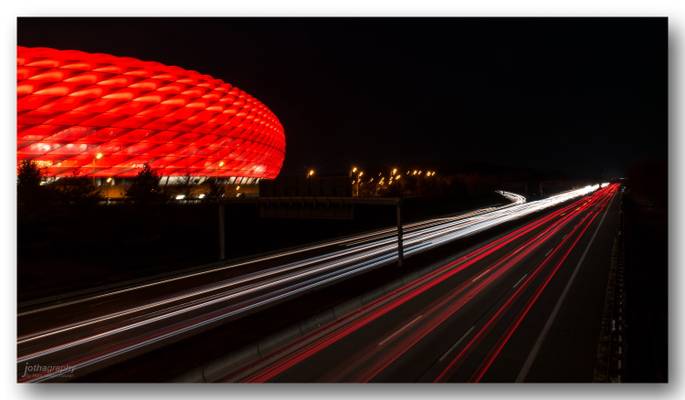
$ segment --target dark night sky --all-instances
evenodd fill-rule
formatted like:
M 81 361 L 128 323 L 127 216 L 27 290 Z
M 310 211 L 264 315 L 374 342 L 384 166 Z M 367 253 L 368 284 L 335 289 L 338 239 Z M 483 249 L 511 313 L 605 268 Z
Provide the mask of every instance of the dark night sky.
M 353 19 L 19 19 L 18 44 L 100 52 L 162 62 L 213 75 L 253 94 L 275 112 L 286 129 L 287 147 L 284 174 L 299 174 L 310 164 L 325 172 L 345 171 L 352 162 L 368 167 L 391 165 L 419 165 L 450 169 L 472 163 L 562 171 L 572 175 L 622 175 L 631 164 L 642 159 L 665 160 L 667 141 L 667 19 Z

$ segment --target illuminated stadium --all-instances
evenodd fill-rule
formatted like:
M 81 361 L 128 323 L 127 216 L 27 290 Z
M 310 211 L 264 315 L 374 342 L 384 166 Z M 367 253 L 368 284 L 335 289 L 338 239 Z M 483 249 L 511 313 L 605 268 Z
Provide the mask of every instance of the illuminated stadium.
M 168 179 L 182 177 L 217 177 L 230 179 L 232 183 L 251 183 L 263 178 L 272 179 L 279 174 L 285 155 L 285 138 L 283 128 L 276 116 L 261 102 L 238 88 L 213 77 L 177 67 L 130 58 L 68 50 L 18 47 L 17 64 L 17 161 L 33 160 L 43 171 L 46 177 L 134 177 L 146 163 L 159 175 Z

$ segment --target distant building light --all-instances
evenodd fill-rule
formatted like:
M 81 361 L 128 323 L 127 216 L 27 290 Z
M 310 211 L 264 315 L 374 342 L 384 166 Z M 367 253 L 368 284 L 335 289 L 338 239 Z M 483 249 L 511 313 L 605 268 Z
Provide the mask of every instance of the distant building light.
M 204 195 L 206 194 L 202 193 L 198 195 L 198 199 L 202 199 L 206 196 Z
M 315 175 L 315 171 L 314 169 L 310 169 L 307 174 L 307 177 L 311 177 Z
M 225 162 L 224 161 L 220 161 L 219 163 L 219 167 L 223 167 L 225 164 Z
M 99 160 L 100 159 L 102 159 L 104 155 L 102 154 L 104 153 L 98 152 L 95 157 L 95 158 Z
M 397 168 L 393 168 L 392 171 L 392 175 L 396 175 L 397 173 Z
M 358 169 L 355 165 L 352 169 L 352 173 L 356 173 Z
M 240 189 L 240 185 L 236 186 L 236 191 L 239 191 Z
M 178 194 L 180 195 L 176 195 L 175 198 L 177 200 L 181 200 L 185 199 L 186 196 L 183 194 Z
M 44 168 L 49 167 L 52 165 L 52 161 L 46 160 L 36 160 L 36 166 L 38 166 L 40 168 Z

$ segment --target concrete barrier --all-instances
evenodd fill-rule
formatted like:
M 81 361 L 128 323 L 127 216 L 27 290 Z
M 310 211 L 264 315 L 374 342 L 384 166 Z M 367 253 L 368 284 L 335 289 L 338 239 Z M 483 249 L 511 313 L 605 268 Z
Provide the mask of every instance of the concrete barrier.
M 283 344 L 287 342 L 303 335 L 303 331 L 300 326 L 295 326 L 288 328 L 261 341 L 257 345 L 257 352 L 260 358 L 268 355 L 272 351 L 276 348 Z

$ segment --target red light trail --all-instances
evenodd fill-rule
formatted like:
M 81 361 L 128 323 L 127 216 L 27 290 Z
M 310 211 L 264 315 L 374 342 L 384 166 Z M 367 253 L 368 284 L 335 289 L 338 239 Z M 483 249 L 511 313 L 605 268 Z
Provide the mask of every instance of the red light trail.
M 508 310 L 511 305 L 524 291 L 538 275 L 559 250 L 565 245 L 582 226 L 582 229 L 560 260 L 555 266 L 552 272 L 537 290 L 535 295 L 531 300 L 517 321 L 501 340 L 500 344 L 487 359 L 484 364 L 473 378 L 474 381 L 480 381 L 485 373 L 527 313 L 562 265 L 577 243 L 583 236 L 596 217 L 599 211 L 595 211 L 590 214 L 586 215 L 561 242 L 554 247 L 554 248 L 536 268 L 531 274 L 527 275 L 526 279 L 518 286 L 516 290 L 482 327 L 474 337 L 465 345 L 463 349 L 443 370 L 435 379 L 436 382 L 444 381 L 449 376 L 449 372 L 454 369 L 457 365 L 468 352 L 482 337 L 495 322 Z M 605 192 L 602 197 L 594 199 L 592 202 L 603 201 L 602 206 L 609 200 Z
M 22 333 L 18 340 L 18 370 L 22 371 L 25 363 L 69 364 L 79 371 L 86 371 L 104 363 L 125 357 L 141 348 L 158 346 L 186 335 L 199 333 L 224 321 L 230 321 L 244 313 L 318 287 L 392 260 L 397 246 L 381 232 L 373 232 L 341 242 L 353 244 L 340 246 L 340 241 L 324 246 L 318 254 L 280 265 L 280 258 L 290 255 L 292 251 L 264 258 L 269 268 L 242 276 L 228 279 L 222 275 L 233 267 L 227 266 L 114 291 L 60 304 L 23 311 L 20 317 L 40 325 Z M 430 270 L 332 322 L 266 354 L 262 358 L 224 375 L 227 380 L 267 381 L 281 379 L 281 375 L 325 350 L 335 351 L 337 342 L 352 340 L 380 323 L 387 328 L 398 327 L 380 337 L 384 352 L 369 351 L 376 359 L 371 361 L 372 370 L 366 364 L 353 372 L 360 374 L 354 381 L 373 379 L 389 365 L 454 315 L 462 315 L 467 305 L 487 299 L 492 287 L 513 276 L 508 271 L 517 270 L 526 259 L 566 225 L 568 221 L 585 212 L 605 189 L 598 190 L 597 185 L 555 195 L 545 199 L 420 223 L 408 227 L 405 254 L 416 248 L 442 246 L 452 240 L 547 209 L 551 210 L 503 236 L 494 239 Z M 426 309 L 423 313 L 409 313 L 414 318 L 387 323 L 388 319 L 404 316 L 406 308 L 439 294 L 444 300 L 444 289 L 450 290 L 442 310 L 440 306 Z M 85 305 L 101 303 L 104 299 L 116 306 L 104 313 Z M 70 313 L 56 325 L 43 323 L 48 315 Z M 56 373 L 27 378 L 34 381 L 61 379 Z M 186 281 L 202 279 L 206 284 L 190 288 L 182 284 Z M 457 283 L 464 278 L 472 280 L 464 284 Z M 158 293 L 166 291 L 166 295 L 160 298 Z M 137 300 L 129 299 L 134 292 Z
M 574 228 L 574 232 L 582 226 L 582 230 L 580 232 L 546 278 L 542 285 L 538 286 L 534 294 L 528 301 L 524 309 L 518 315 L 514 323 L 508 329 L 504 336 L 501 337 L 498 344 L 490 353 L 472 379 L 473 382 L 480 382 L 507 343 L 538 300 L 542 293 L 557 273 L 586 232 L 605 206 L 609 203 L 618 186 L 613 186 L 607 194 L 601 201 L 603 202 L 602 206 L 591 214 L 587 216 Z M 530 282 L 529 278 L 525 284 L 527 286 Z M 554 252 L 558 251 L 559 245 Z M 545 262 L 549 261 L 546 258 Z M 568 240 L 567 237 L 564 242 Z
M 398 346 L 399 350 L 394 352 L 384 351 L 385 356 L 382 362 L 365 375 L 352 380 L 357 382 L 370 380 L 454 313 L 467 302 L 478 295 L 482 290 L 540 246 L 549 237 L 557 233 L 566 224 L 595 204 L 604 194 L 603 190 L 587 199 L 583 199 L 532 222 L 502 238 L 495 241 L 435 270 L 431 273 L 392 291 L 378 299 L 330 324 L 302 338 L 296 343 L 290 343 L 287 348 L 279 350 L 267 356 L 259 363 L 266 368 L 261 368 L 256 365 L 246 367 L 228 377 L 227 380 L 244 379 L 250 382 L 263 382 L 268 381 L 385 315 L 398 307 L 439 284 L 515 240 L 555 218 L 560 219 L 499 261 L 486 271 L 490 275 L 476 284 L 470 292 L 462 293 L 467 285 L 454 289 L 447 300 L 442 301 L 429 310 L 416 313 L 412 319 L 412 327 L 424 325 L 423 329 Z M 452 304 L 434 320 L 426 316 L 440 309 L 462 294 L 462 300 Z M 369 347 L 359 353 L 363 355 L 362 363 L 373 354 Z M 339 375 L 345 375 L 345 370 L 361 371 L 354 367 L 355 363 L 351 362 Z M 399 338 L 391 337 L 385 342 L 393 342 Z M 401 330 L 407 329 L 404 323 Z
M 365 382 L 373 380 L 401 357 L 483 292 L 553 237 L 573 221 L 580 218 L 566 235 L 548 252 L 540 263 L 517 284 L 516 290 L 468 342 L 455 358 L 438 375 L 434 380 L 439 381 L 446 379 L 459 361 L 485 334 L 489 329 L 510 307 L 551 262 L 565 249 L 546 281 L 541 284 L 526 309 L 530 309 L 595 219 L 597 214 L 609 204 L 617 188 L 613 185 L 529 223 L 508 234 L 466 254 L 417 279 L 395 289 L 360 308 L 272 352 L 259 361 L 236 370 L 224 379 L 232 381 L 264 382 L 276 379 L 280 375 L 390 313 L 413 299 L 455 276 L 461 276 L 469 267 L 499 252 L 500 258 L 485 265 L 464 282 L 451 289 L 446 295 L 432 302 L 424 309 L 417 309 L 386 329 L 391 329 L 376 342 L 370 343 L 347 357 L 340 366 L 319 377 L 322 381 L 342 381 Z M 476 373 L 482 377 L 516 329 L 517 323 L 509 329 L 502 340 Z M 505 247 L 541 228 L 533 237 L 507 250 Z M 527 311 L 517 316 L 520 323 Z M 481 379 L 474 374 L 474 380 Z

